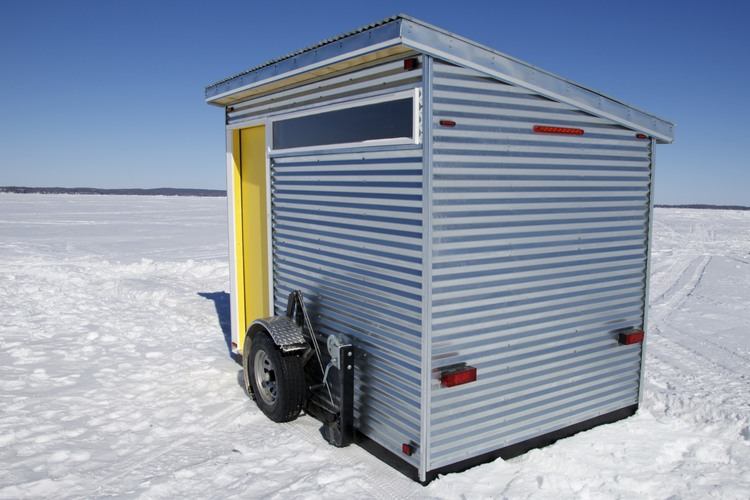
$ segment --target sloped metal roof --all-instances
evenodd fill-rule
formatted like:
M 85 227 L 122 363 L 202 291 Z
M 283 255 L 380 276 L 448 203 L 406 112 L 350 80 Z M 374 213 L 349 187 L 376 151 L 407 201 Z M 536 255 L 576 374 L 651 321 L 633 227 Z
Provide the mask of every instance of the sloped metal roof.
M 206 86 L 206 90 L 238 78 L 266 67 L 271 66 L 280 62 L 319 48 L 354 35 L 402 18 L 409 17 L 402 15 L 396 15 L 337 36 L 323 40 L 314 44 L 281 57 L 274 59 L 233 76 L 217 82 L 213 84 Z
M 598 92 L 565 79 L 490 48 L 403 14 L 399 14 L 317 43 L 205 87 L 206 103 L 222 106 L 247 98 L 257 89 L 267 88 L 271 84 L 303 78 L 305 74 L 315 72 L 319 77 L 327 68 L 332 70 L 349 61 L 354 65 L 361 58 L 412 51 L 421 52 L 457 65 L 470 68 L 501 81 L 531 90 L 551 99 L 570 104 L 590 113 L 610 120 L 649 135 L 664 143 L 672 142 L 675 128 L 672 123 Z

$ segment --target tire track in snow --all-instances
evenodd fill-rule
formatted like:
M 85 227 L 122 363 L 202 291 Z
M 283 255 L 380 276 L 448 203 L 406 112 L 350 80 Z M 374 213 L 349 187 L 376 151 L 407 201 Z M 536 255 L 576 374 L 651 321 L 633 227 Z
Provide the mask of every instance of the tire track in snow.
M 653 400 L 648 407 L 693 423 L 700 428 L 708 424 L 729 424 L 745 441 L 750 440 L 750 405 L 747 400 L 750 382 L 745 373 L 740 373 L 722 361 L 730 355 L 746 367 L 746 359 L 707 337 L 677 329 L 669 322 L 669 318 L 680 309 L 696 290 L 712 260 L 711 256 L 692 256 L 679 273 L 666 275 L 674 277 L 659 296 L 651 300 L 649 319 L 649 334 L 646 365 L 646 397 Z M 706 356 L 706 343 L 722 351 L 721 356 L 711 357 Z
M 696 256 L 691 259 L 670 286 L 656 298 L 651 298 L 649 306 L 651 310 L 649 314 L 651 324 L 659 325 L 664 322 L 673 311 L 680 307 L 685 300 L 689 297 L 699 284 L 705 270 L 711 260 L 711 256 Z M 653 311 L 658 312 L 655 319 Z
M 666 323 L 672 314 L 678 311 L 699 286 L 706 270 L 713 260 L 713 256 L 700 256 L 693 258 L 669 288 L 658 297 L 651 301 L 649 315 L 649 329 L 689 350 L 693 355 L 701 357 L 710 363 L 717 365 L 728 371 L 741 375 L 745 374 L 743 370 L 735 367 L 742 367 L 748 362 L 746 358 L 723 345 L 713 340 L 709 336 L 678 329 Z M 719 350 L 721 355 L 710 357 L 706 355 Z

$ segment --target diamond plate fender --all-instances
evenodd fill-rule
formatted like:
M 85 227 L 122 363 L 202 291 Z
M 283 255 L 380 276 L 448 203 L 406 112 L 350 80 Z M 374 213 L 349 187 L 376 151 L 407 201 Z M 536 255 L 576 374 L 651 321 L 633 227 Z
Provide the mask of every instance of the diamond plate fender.
M 251 342 L 257 333 L 263 331 L 267 332 L 271 337 L 276 345 L 284 352 L 304 351 L 308 348 L 308 344 L 302 333 L 302 329 L 292 320 L 286 316 L 278 315 L 273 317 L 254 320 L 250 326 L 247 333 Z

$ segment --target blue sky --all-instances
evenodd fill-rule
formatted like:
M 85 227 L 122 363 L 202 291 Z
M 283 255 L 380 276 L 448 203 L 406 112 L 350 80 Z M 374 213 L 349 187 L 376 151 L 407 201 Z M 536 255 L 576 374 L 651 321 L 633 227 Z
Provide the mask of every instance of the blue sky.
M 528 1 L 353 1 L 158 1 L 30 0 L 0 2 L 0 185 L 123 188 L 183 187 L 220 189 L 225 186 L 223 110 L 204 104 L 204 86 L 314 43 L 401 12 L 483 44 L 676 123 L 676 142 L 657 148 L 656 203 L 750 204 L 750 165 L 746 134 L 750 112 L 750 66 L 746 54 L 750 44 L 750 2 L 740 1 Z

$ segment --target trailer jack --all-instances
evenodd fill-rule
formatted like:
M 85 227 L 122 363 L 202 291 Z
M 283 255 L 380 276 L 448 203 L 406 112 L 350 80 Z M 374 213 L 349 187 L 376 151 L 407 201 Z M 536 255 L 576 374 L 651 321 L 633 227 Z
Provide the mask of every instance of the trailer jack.
M 329 336 L 327 343 L 331 359 L 325 370 L 324 379 L 325 384 L 330 368 L 335 367 L 338 371 L 338 380 L 334 392 L 338 394 L 339 404 L 335 411 L 325 411 L 322 420 L 325 426 L 324 436 L 329 443 L 338 447 L 345 447 L 352 443 L 354 434 L 353 423 L 353 375 L 354 347 L 350 345 L 340 345 L 335 336 Z

